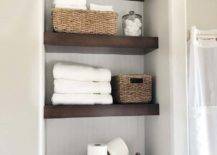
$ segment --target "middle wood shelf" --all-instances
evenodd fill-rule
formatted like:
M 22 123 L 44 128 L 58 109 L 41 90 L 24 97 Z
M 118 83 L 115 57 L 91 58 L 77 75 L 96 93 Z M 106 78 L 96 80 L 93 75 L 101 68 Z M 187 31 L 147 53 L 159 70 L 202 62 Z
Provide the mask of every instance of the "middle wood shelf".
M 60 118 L 64 118 L 83 117 L 97 117 L 116 116 L 136 116 L 155 115 L 159 115 L 159 104 L 113 104 L 111 105 L 57 105 L 59 106 L 51 105 L 45 105 L 44 112 L 44 118 L 49 119 Z

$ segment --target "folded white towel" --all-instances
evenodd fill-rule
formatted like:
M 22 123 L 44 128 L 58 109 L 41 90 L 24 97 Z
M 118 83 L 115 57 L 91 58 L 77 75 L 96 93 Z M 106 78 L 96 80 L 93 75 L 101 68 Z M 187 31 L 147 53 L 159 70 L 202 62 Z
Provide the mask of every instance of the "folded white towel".
M 55 4 L 55 8 L 65 8 L 70 9 L 83 10 L 87 10 L 87 9 L 86 5 L 73 5 L 59 4 Z
M 112 6 L 99 5 L 91 3 L 90 4 L 90 10 L 103 11 L 114 11 Z
M 86 3 L 86 0 L 54 0 L 53 4 L 57 5 L 56 4 L 70 5 L 86 5 L 87 1 Z
M 106 82 L 111 81 L 111 71 L 107 69 L 99 68 L 95 68 L 87 66 L 72 65 L 64 63 L 58 63 L 54 65 L 53 74 L 54 78 L 57 79 L 67 79 L 77 81 L 89 81 Z
M 86 82 L 74 81 L 61 79 L 57 79 L 55 80 L 54 81 L 54 91 L 55 93 L 64 94 L 111 94 L 111 84 L 108 82 Z
M 106 95 L 90 94 L 54 94 L 52 98 L 52 103 L 55 105 L 62 105 L 60 104 L 67 105 L 86 105 L 103 104 L 112 104 L 113 102 L 113 100 L 111 95 Z

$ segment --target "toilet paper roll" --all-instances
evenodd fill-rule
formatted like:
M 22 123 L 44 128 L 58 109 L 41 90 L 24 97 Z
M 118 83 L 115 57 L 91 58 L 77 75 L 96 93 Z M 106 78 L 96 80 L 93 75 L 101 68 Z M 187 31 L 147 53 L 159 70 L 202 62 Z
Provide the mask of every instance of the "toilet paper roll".
M 107 151 L 108 153 L 107 149 L 107 145 L 103 144 L 89 144 L 88 146 L 87 155 L 107 155 Z
M 112 155 L 129 155 L 129 150 L 126 144 L 123 139 L 119 138 L 117 138 L 111 141 L 107 144 L 109 154 Z

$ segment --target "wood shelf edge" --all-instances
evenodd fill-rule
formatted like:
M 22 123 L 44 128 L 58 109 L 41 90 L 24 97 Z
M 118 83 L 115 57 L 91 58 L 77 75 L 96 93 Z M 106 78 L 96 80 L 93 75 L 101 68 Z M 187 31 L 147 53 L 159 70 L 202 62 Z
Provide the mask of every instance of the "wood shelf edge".
M 64 105 L 60 105 L 56 106 L 50 105 L 45 105 L 44 112 L 44 118 L 47 119 L 64 118 L 83 117 L 100 117 L 119 116 L 138 116 L 155 115 L 159 115 L 159 104 L 114 104 L 112 105 Z

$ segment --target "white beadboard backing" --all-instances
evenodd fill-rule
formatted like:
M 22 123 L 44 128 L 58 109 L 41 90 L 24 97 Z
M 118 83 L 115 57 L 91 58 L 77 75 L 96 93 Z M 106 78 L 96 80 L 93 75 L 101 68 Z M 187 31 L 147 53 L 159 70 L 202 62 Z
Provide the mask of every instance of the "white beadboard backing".
M 143 155 L 145 154 L 145 117 L 106 117 L 104 118 L 75 118 L 71 119 L 49 120 L 46 121 L 46 155 L 86 155 L 86 147 L 88 143 L 99 142 L 106 142 L 116 137 L 121 137 L 126 141 L 129 146 L 130 150 L 133 155 L 137 152 L 139 152 Z M 53 77 L 52 73 L 53 65 L 57 62 L 69 62 L 85 64 L 94 66 L 101 67 L 109 68 L 112 72 L 113 75 L 119 74 L 134 73 L 144 73 L 144 55 L 128 55 L 94 54 L 85 54 L 67 53 L 63 54 L 57 53 L 50 53 L 46 55 L 46 95 L 47 97 L 46 102 L 49 103 L 53 92 Z M 73 48 L 70 50 L 78 50 L 77 48 Z
M 141 155 L 145 155 L 145 117 L 103 117 L 101 118 L 79 118 L 50 120 L 46 120 L 46 155 L 86 155 L 86 148 L 88 143 L 107 142 L 113 138 L 118 137 L 122 137 L 127 143 L 130 149 L 131 153 L 130 155 L 135 155 L 136 152 L 140 152 Z M 109 48 L 94 48 L 68 47 L 46 46 L 46 51 L 59 52 L 57 51 L 65 52 L 65 54 L 61 53 L 46 53 L 46 103 L 50 103 L 50 99 L 53 92 L 53 78 L 52 73 L 53 65 L 57 62 L 70 62 L 79 63 L 101 67 L 103 67 L 111 69 L 113 75 L 131 73 L 144 73 L 144 55 L 122 55 L 100 54 L 87 54 L 89 52 L 94 53 L 102 50 L 109 53 L 113 49 Z M 143 8 L 144 6 L 142 2 L 138 2 L 119 0 L 88 0 L 88 4 L 91 2 L 98 4 L 109 5 L 113 5 L 115 11 L 117 11 L 119 15 L 119 34 L 122 34 L 122 28 L 121 17 L 133 9 L 137 13 L 143 15 Z M 52 30 L 51 23 L 50 9 L 52 8 L 52 0 L 46 0 L 45 13 L 46 16 L 45 21 L 46 25 L 45 30 Z M 132 49 L 115 49 L 115 51 L 123 51 L 124 50 L 131 51 Z M 78 53 L 68 53 L 72 50 Z M 85 54 L 76 54 L 83 51 Z M 137 48 L 137 50 L 133 49 L 134 51 L 139 51 Z
M 47 131 L 46 129 L 47 140 L 46 155 L 87 155 L 87 145 L 90 143 L 106 143 L 112 139 L 118 137 L 122 137 L 126 142 L 130 150 L 130 155 L 135 155 L 136 152 L 140 152 L 143 155 L 145 154 L 145 134 L 144 136 L 145 130 L 145 117 L 109 117 L 105 118 L 78 118 L 58 120 L 46 120 Z

